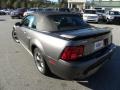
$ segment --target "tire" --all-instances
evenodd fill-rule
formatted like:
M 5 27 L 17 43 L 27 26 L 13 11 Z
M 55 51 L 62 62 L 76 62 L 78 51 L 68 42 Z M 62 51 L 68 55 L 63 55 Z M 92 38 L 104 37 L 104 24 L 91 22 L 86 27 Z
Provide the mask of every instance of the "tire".
M 97 24 L 99 24 L 99 21 L 96 21 L 98 22 L 94 22 Z
M 45 75 L 48 75 L 50 71 L 49 70 L 48 66 L 47 65 L 41 52 L 40 49 L 36 48 L 34 50 L 34 55 L 33 53 L 34 60 L 38 70 L 39 70 L 39 72 Z
M 10 17 L 13 19 L 14 19 L 14 17 Z
M 21 19 L 21 16 L 18 16 L 18 19 Z
M 19 39 L 18 38 L 15 30 L 12 31 L 12 36 L 13 40 L 17 43 L 19 43 Z
M 107 25 L 108 24 L 110 24 L 110 22 L 108 18 L 106 20 Z
M 18 19 L 22 19 L 22 15 L 20 15 L 19 14 Z

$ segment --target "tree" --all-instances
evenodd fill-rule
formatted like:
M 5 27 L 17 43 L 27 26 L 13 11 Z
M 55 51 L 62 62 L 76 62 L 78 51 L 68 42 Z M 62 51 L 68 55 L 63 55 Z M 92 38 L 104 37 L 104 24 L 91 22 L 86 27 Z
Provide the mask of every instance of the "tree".
M 59 3 L 60 5 L 60 7 L 65 8 L 63 7 L 67 7 L 67 0 L 63 0 Z
M 6 8 L 7 7 L 6 4 L 6 0 L 2 0 L 1 3 L 1 8 Z
M 57 4 L 48 3 L 45 3 L 44 0 L 31 0 L 33 1 L 25 0 L 0 0 L 0 8 L 21 8 L 19 7 L 24 8 L 38 7 L 44 7 L 53 6 Z M 63 0 L 65 1 L 67 0 Z
M 20 8 L 20 6 L 21 6 L 19 1 L 15 1 L 13 5 L 14 8 Z
M 1 7 L 1 0 L 0 1 L 0 9 Z
M 24 2 L 21 2 L 20 8 L 21 6 L 21 8 L 25 8 L 26 7 Z
M 37 4 L 39 3 L 35 2 L 33 3 L 33 7 L 37 7 Z
M 29 8 L 33 7 L 32 3 L 30 2 L 28 2 L 27 7 Z
M 11 1 L 9 0 L 7 0 L 6 4 L 8 9 L 9 8 L 11 7 Z

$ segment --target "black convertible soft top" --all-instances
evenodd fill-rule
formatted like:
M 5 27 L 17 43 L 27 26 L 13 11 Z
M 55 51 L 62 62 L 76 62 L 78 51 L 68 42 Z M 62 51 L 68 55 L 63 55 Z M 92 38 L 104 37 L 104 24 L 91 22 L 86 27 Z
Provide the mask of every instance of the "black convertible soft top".
M 49 11 L 42 11 L 40 12 L 31 14 L 35 16 L 36 16 L 37 20 L 36 18 L 37 23 L 37 27 L 39 31 L 50 31 L 48 32 L 57 31 L 62 31 L 67 30 L 80 29 L 82 27 L 86 27 L 89 25 L 87 24 L 86 24 L 80 16 L 79 14 L 74 13 L 70 12 L 66 12 L 52 11 L 53 12 Z
M 42 12 L 37 12 L 32 15 L 42 15 L 46 16 L 53 15 L 62 15 L 60 14 L 69 15 L 80 15 L 77 13 L 69 12 L 65 12 L 53 11 L 40 11 Z

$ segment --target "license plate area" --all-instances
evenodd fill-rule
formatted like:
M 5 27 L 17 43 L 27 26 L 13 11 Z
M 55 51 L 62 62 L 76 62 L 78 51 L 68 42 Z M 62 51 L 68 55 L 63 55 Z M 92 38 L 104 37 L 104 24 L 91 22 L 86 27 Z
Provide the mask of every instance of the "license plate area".
M 96 17 L 91 16 L 89 17 L 87 18 L 89 19 L 96 19 Z
M 98 50 L 104 47 L 104 42 L 105 41 L 101 40 L 94 43 L 94 50 Z

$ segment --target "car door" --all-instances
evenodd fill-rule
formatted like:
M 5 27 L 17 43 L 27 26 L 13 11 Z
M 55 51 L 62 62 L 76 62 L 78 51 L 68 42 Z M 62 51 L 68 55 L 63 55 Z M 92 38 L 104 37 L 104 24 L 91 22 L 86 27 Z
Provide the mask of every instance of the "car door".
M 25 43 L 28 42 L 28 38 L 29 38 L 27 33 L 30 29 L 31 17 L 32 16 L 27 16 L 22 20 L 21 25 L 21 26 L 17 32 L 18 34 L 18 38 L 19 38 L 21 43 L 27 48 L 28 48 L 27 44 Z
M 36 17 L 31 15 L 31 16 L 28 17 L 29 21 L 29 23 L 28 27 L 25 27 L 23 32 L 24 32 L 23 40 L 24 39 L 23 41 L 26 47 L 29 49 L 30 41 L 32 37 L 31 38 L 32 33 L 31 35 L 32 31 L 35 31 L 36 29 Z
M 16 33 L 17 31 L 17 35 L 21 43 L 23 44 L 23 39 L 24 33 L 25 29 L 24 31 L 25 27 L 27 27 L 29 23 L 27 20 L 27 17 L 26 17 L 22 19 L 21 24 L 20 26 L 17 26 Z

